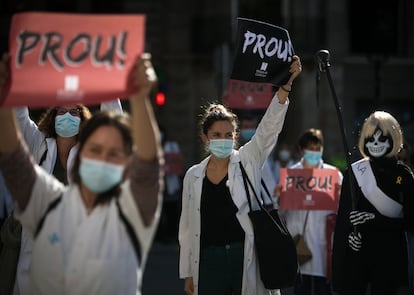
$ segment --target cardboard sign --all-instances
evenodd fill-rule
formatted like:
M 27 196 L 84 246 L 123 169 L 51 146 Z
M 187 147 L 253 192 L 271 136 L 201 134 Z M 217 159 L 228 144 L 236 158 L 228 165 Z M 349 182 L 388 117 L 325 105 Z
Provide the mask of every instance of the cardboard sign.
M 11 85 L 9 85 L 8 95 L 0 105 L 10 107 L 15 106 L 45 107 L 69 104 L 77 102 L 85 104 L 94 104 L 119 97 L 126 97 L 134 91 L 129 78 L 137 57 L 143 52 L 145 32 L 145 15 L 100 15 L 49 13 L 20 13 L 13 16 L 10 33 L 10 51 Z
M 292 169 L 282 168 L 280 171 L 280 183 L 281 187 L 280 204 L 280 208 L 284 210 L 337 210 L 338 206 L 340 189 L 338 171 L 335 169 Z
M 228 90 L 228 106 L 232 108 L 266 108 L 272 98 L 272 86 L 278 87 L 285 84 L 288 80 L 290 76 L 289 70 L 294 52 L 292 44 L 287 30 L 283 28 L 270 24 L 254 20 L 243 18 L 238 18 L 238 25 L 235 56 L 232 73 L 230 78 Z M 262 83 L 269 84 L 262 87 Z

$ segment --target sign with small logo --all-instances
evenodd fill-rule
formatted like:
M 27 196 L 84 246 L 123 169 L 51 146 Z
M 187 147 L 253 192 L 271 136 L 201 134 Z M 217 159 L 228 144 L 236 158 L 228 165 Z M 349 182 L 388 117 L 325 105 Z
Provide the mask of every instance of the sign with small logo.
M 278 87 L 285 84 L 288 80 L 290 75 L 289 70 L 294 52 L 291 40 L 287 30 L 278 26 L 250 19 L 242 18 L 238 18 L 238 25 L 235 55 L 232 72 L 229 83 L 228 90 L 227 105 L 232 108 L 243 109 L 255 109 L 266 108 L 272 99 L 273 91 L 273 86 Z
M 94 104 L 120 97 L 127 97 L 135 90 L 129 78 L 137 57 L 143 52 L 145 33 L 145 15 L 99 15 L 52 13 L 18 13 L 13 16 L 9 38 L 10 42 L 10 59 L 11 83 L 8 87 L 7 96 L 0 101 L 0 105 L 10 107 L 20 106 L 41 107 L 55 106 L 75 103 Z
M 284 210 L 337 210 L 338 206 L 340 190 L 339 177 L 338 170 L 334 169 L 292 169 L 282 168 L 280 171 L 280 183 L 281 187 L 280 204 L 280 208 Z

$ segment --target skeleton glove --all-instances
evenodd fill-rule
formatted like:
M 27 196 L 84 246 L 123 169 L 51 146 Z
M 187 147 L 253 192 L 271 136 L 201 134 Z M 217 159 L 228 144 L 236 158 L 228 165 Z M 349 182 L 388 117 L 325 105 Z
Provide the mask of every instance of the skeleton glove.
M 351 224 L 354 226 L 361 224 L 363 224 L 366 222 L 375 218 L 375 213 L 356 211 L 351 211 L 349 217 Z
M 362 237 L 360 233 L 358 231 L 357 233 L 351 232 L 348 237 L 348 239 L 349 247 L 353 250 L 357 252 L 361 249 L 362 245 Z

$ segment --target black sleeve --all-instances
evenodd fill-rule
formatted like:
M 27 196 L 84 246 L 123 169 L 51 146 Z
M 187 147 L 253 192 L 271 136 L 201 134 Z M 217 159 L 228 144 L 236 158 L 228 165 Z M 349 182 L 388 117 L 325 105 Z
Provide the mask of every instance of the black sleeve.
M 404 203 L 403 207 L 404 219 L 404 225 L 406 230 L 412 232 L 414 232 L 414 178 L 413 173 L 409 167 L 404 165 L 403 168 L 406 173 L 404 186 L 403 189 Z
M 333 246 L 332 271 L 333 287 L 335 291 L 342 290 L 349 282 L 344 281 L 344 276 L 343 274 L 346 270 L 345 264 L 346 260 L 346 253 L 348 245 L 348 235 L 352 230 L 352 226 L 349 220 L 349 213 L 351 210 L 352 204 L 349 185 L 350 177 L 347 169 L 344 174 L 344 178 L 342 184 L 340 197 L 335 228 Z

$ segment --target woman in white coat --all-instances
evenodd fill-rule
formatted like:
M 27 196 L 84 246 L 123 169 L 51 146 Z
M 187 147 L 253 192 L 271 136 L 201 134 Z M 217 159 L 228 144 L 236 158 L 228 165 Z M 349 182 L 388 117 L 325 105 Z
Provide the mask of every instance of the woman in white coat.
M 80 125 L 92 116 L 90 110 L 84 104 L 73 104 L 60 107 L 50 107 L 43 113 L 38 123 L 35 123 L 30 117 L 28 108 L 24 107 L 16 109 L 17 122 L 26 144 L 33 157 L 34 161 L 47 172 L 54 175 L 59 180 L 66 184 L 70 181 L 70 172 L 77 150 L 77 144 Z M 17 269 L 16 280 L 14 295 L 23 295 L 30 294 L 29 285 L 30 263 L 30 257 L 32 250 L 32 241 L 23 228 L 21 239 L 20 255 Z M 119 99 L 113 101 L 101 103 L 100 110 L 112 110 L 118 113 L 123 113 L 122 106 Z
M 30 288 L 33 294 L 140 294 L 142 272 L 157 223 L 161 198 L 159 186 L 161 179 L 159 160 L 162 151 L 159 142 L 158 130 L 148 95 L 156 78 L 150 61 L 147 55 L 143 55 L 137 62 L 133 75 L 138 91 L 130 97 L 132 118 L 112 112 L 103 112 L 97 114 L 87 121 L 79 135 L 79 150 L 76 154 L 72 176 L 73 182 L 66 186 L 38 166 L 30 155 L 20 133 L 12 110 L 0 109 L 0 122 L 4 128 L 3 140 L 0 144 L 0 165 L 7 185 L 17 205 L 15 209 L 16 216 L 27 230 L 35 237 L 33 246 Z
M 287 227 L 292 236 L 303 235 L 306 243 L 312 254 L 312 258 L 300 266 L 302 277 L 301 282 L 297 282 L 294 291 L 294 295 L 311 295 L 312 291 L 319 295 L 332 295 L 331 286 L 329 279 L 330 260 L 327 255 L 331 253 L 330 244 L 327 238 L 327 222 L 330 216 L 335 213 L 335 210 L 287 210 L 281 213 L 285 216 Z M 290 169 L 331 169 L 336 171 L 338 175 L 338 181 L 335 185 L 335 190 L 340 191 L 343 175 L 337 168 L 324 162 L 323 157 L 324 137 L 321 129 L 313 128 L 309 128 L 302 133 L 298 141 L 298 147 L 302 157 L 299 161 L 291 166 Z
M 201 122 L 201 138 L 211 154 L 200 163 L 193 166 L 186 172 L 183 184 L 182 209 L 179 227 L 180 257 L 180 278 L 184 279 L 184 290 L 188 295 L 235 294 L 245 295 L 268 294 L 260 280 L 254 246 L 253 229 L 248 215 L 249 209 L 239 162 L 242 163 L 249 177 L 255 185 L 258 194 L 260 190 L 261 170 L 264 162 L 275 146 L 278 136 L 282 129 L 288 105 L 288 97 L 293 80 L 301 73 L 301 65 L 299 57 L 295 56 L 290 67 L 291 76 L 287 84 L 279 88 L 260 123 L 253 138 L 238 150 L 234 150 L 238 118 L 221 104 L 213 104 L 207 109 Z
M 90 109 L 82 104 L 73 104 L 60 107 L 50 107 L 42 114 L 41 118 L 37 124 L 30 118 L 28 108 L 24 107 L 16 109 L 16 114 L 19 127 L 25 141 L 36 163 L 43 168 L 49 173 L 55 175 L 61 182 L 68 183 L 71 176 L 67 173 L 73 165 L 73 160 L 76 154 L 79 129 L 83 122 L 91 117 Z M 101 103 L 100 110 L 112 110 L 118 113 L 123 113 L 122 106 L 118 98 L 117 100 Z

